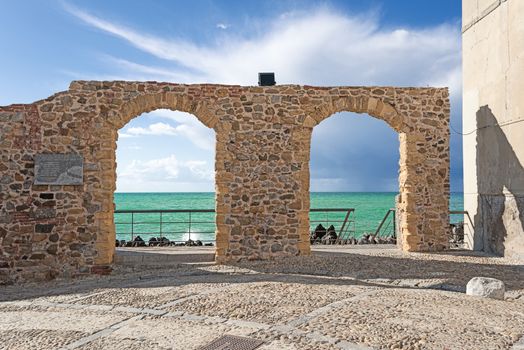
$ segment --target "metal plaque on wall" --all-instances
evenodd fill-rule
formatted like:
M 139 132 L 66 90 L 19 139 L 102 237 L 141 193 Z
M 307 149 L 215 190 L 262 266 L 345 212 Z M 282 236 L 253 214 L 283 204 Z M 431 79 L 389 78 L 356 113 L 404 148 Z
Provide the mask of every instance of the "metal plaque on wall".
M 70 154 L 38 154 L 34 156 L 35 164 L 35 185 L 83 185 L 83 157 L 79 154 Z

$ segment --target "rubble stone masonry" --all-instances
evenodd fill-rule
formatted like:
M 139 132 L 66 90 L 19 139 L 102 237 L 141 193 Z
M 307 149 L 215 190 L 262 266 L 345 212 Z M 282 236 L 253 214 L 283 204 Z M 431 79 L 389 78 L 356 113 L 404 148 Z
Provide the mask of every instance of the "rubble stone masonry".
M 406 251 L 437 251 L 447 248 L 449 185 L 449 101 L 447 88 L 339 87 L 322 87 L 287 85 L 264 87 L 247 87 L 203 84 L 191 85 L 151 82 L 95 81 L 73 81 L 68 90 L 32 104 L 0 107 L 0 283 L 67 277 L 81 274 L 109 272 L 113 261 L 115 238 L 113 194 L 115 190 L 116 170 L 115 154 L 118 130 L 140 114 L 162 108 L 193 113 L 204 125 L 216 131 L 216 261 L 221 262 L 310 254 L 309 227 L 310 142 L 313 128 L 324 119 L 343 111 L 365 113 L 382 120 L 400 134 L 400 168 L 399 172 L 401 248 Z M 83 185 L 34 185 L 34 156 L 46 153 L 73 153 L 83 156 Z

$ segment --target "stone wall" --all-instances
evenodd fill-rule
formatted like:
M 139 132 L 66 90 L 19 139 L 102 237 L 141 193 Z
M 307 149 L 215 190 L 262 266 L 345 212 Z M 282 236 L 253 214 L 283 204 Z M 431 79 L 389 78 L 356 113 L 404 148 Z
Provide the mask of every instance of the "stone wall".
M 427 88 L 276 86 L 268 87 L 246 87 L 202 84 L 194 85 L 148 82 L 121 82 L 76 81 L 71 83 L 70 89 L 29 105 L 13 105 L 0 108 L 0 278 L 3 283 L 110 271 L 114 253 L 115 230 L 113 218 L 113 197 L 116 174 L 115 153 L 118 130 L 135 117 L 143 113 L 162 108 L 192 113 L 204 124 L 216 131 L 216 261 L 221 262 L 243 259 L 261 259 L 310 253 L 309 240 L 309 160 L 312 129 L 321 121 L 340 111 L 364 113 L 383 120 L 400 134 L 400 162 L 399 181 L 402 240 L 401 247 L 407 251 L 435 251 L 447 248 L 449 185 L 449 102 L 447 89 Z M 82 155 L 84 163 L 83 185 L 34 185 L 34 155 L 43 153 L 72 153 Z

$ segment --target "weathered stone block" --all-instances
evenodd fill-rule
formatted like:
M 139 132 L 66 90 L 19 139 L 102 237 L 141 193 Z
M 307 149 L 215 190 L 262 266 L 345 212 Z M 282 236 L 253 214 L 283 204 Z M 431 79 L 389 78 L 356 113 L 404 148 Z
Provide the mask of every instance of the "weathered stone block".
M 37 224 L 36 223 L 34 232 L 39 233 L 51 233 L 55 225 L 53 224 Z
M 497 279 L 485 277 L 474 277 L 467 283 L 466 290 L 467 295 L 504 300 L 505 292 L 505 286 L 503 282 Z

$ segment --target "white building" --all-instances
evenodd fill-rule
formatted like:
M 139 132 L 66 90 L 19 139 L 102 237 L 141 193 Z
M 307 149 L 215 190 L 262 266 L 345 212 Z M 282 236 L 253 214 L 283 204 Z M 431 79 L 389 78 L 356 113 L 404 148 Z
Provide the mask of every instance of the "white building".
M 524 259 L 524 0 L 463 0 L 463 121 L 464 171 L 464 204 L 474 224 L 474 231 L 470 226 L 466 228 L 467 240 L 474 249 Z

